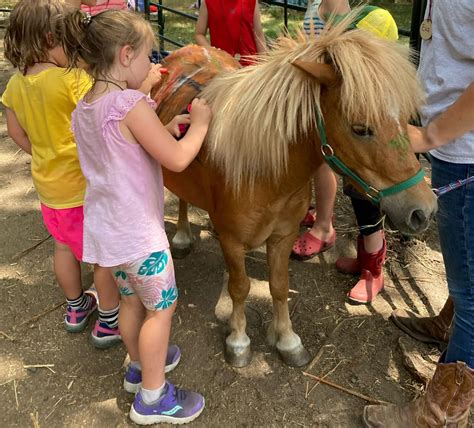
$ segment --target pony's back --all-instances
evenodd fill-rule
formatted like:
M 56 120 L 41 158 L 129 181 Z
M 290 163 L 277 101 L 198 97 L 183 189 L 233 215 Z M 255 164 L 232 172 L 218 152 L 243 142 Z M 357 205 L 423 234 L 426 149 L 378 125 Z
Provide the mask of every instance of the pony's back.
M 231 56 L 224 51 L 214 48 L 205 48 L 195 45 L 190 45 L 175 51 L 165 58 L 162 64 L 168 69 L 169 74 L 164 76 L 161 82 L 152 90 L 152 97 L 158 104 L 157 112 L 162 122 L 166 124 L 176 115 L 185 111 L 187 106 L 204 88 L 214 77 L 223 72 L 227 72 L 239 68 L 239 63 Z

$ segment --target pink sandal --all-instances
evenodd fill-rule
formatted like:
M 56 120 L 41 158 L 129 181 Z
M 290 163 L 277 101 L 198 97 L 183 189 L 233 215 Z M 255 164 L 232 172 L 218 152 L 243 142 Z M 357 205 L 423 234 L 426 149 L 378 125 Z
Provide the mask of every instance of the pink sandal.
M 332 237 L 327 241 L 323 241 L 314 236 L 308 231 L 300 236 L 295 242 L 292 250 L 291 257 L 298 260 L 307 260 L 329 249 L 334 245 L 336 238 L 336 230 Z

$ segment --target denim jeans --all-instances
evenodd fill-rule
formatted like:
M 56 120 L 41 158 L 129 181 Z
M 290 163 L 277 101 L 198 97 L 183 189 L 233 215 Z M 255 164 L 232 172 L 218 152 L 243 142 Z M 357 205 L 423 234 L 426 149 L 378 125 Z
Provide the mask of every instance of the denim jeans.
M 474 368 L 474 182 L 451 191 L 439 197 L 437 220 L 440 243 L 446 270 L 447 280 L 450 295 L 453 299 L 455 308 L 454 323 L 444 362 L 448 363 L 459 361 L 466 362 L 470 368 Z M 467 177 L 474 175 L 474 164 L 456 164 L 442 161 L 432 156 L 432 187 L 437 188 Z

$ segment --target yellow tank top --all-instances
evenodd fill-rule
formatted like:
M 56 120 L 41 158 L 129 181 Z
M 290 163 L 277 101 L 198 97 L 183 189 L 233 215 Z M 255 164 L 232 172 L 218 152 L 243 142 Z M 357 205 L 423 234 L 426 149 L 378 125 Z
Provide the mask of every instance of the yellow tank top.
M 83 205 L 86 183 L 80 168 L 75 140 L 71 128 L 71 115 L 78 102 L 91 87 L 91 81 L 87 73 L 81 70 L 66 71 L 64 68 L 52 67 L 33 75 L 24 75 L 18 72 L 10 80 L 2 97 L 2 104 L 14 112 L 19 123 L 28 136 L 32 149 L 32 157 L 31 168 L 33 181 L 41 202 L 48 207 L 58 209 L 70 208 Z

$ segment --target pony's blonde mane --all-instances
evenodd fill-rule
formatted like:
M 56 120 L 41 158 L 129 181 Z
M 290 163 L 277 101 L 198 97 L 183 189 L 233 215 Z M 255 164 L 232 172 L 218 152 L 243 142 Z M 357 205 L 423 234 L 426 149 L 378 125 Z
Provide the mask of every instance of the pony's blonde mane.
M 322 63 L 332 63 L 342 79 L 340 100 L 343 112 L 349 123 L 365 123 L 377 129 L 387 120 L 405 120 L 415 115 L 423 98 L 415 68 L 409 60 L 407 49 L 395 43 L 382 40 L 361 30 L 345 31 L 359 11 L 355 10 L 347 18 L 335 25 L 328 25 L 319 38 L 309 37 L 300 32 L 294 38 L 287 36 L 279 38 L 270 52 L 258 59 L 258 64 L 216 77 L 203 92 L 203 96 L 211 103 L 214 114 L 208 135 L 208 146 L 210 159 L 223 170 L 226 179 L 238 192 L 243 182 L 252 186 L 258 177 L 276 179 L 287 169 L 289 145 L 309 137 L 309 132 L 316 129 L 316 118 L 320 108 L 320 87 L 317 81 L 290 63 L 297 59 Z

